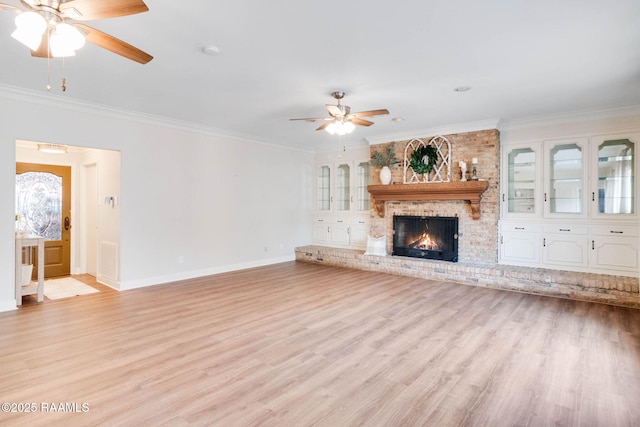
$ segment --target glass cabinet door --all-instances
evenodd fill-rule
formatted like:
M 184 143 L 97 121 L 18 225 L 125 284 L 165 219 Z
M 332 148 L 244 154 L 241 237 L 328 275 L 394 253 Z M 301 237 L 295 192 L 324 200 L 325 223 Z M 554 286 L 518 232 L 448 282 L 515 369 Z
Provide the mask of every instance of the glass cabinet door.
M 369 211 L 370 207 L 370 195 L 367 188 L 369 184 L 369 162 L 360 162 L 357 167 L 356 197 L 356 210 L 361 211 Z
M 547 158 L 548 166 L 545 197 L 545 211 L 550 214 L 572 214 L 576 216 L 582 216 L 586 214 L 584 206 L 584 192 L 586 181 L 585 154 L 585 141 L 560 142 L 548 141 L 547 150 Z
M 342 212 L 351 210 L 351 168 L 349 164 L 340 164 L 336 166 L 336 181 L 335 185 L 336 203 L 336 211 Z
M 327 212 L 331 210 L 331 167 L 327 165 L 321 165 L 317 167 L 316 186 L 316 210 L 319 211 Z
M 515 148 L 508 152 L 507 157 L 507 196 L 506 205 L 507 213 L 529 213 L 533 214 L 537 213 L 535 200 L 536 196 L 536 152 L 531 148 L 528 147 L 524 148 Z
M 597 148 L 597 194 L 592 194 L 592 200 L 597 202 L 597 214 L 635 214 L 635 143 L 628 139 L 611 139 L 602 141 Z

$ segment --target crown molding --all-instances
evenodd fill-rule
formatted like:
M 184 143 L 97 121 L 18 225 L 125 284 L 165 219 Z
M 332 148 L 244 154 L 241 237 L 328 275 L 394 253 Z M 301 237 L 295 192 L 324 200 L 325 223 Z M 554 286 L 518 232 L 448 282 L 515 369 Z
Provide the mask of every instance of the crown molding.
M 488 120 L 477 121 L 430 128 L 414 130 L 376 136 L 365 138 L 370 145 L 374 145 L 381 144 L 393 141 L 398 141 L 409 140 L 413 138 L 418 137 L 441 135 L 446 135 L 486 130 L 497 129 L 501 123 L 501 119 L 486 119 Z
M 640 104 L 629 105 L 607 108 L 577 111 L 554 115 L 549 115 L 509 120 L 504 120 L 501 124 L 500 130 L 514 130 L 556 125 L 579 122 L 599 120 L 617 117 L 623 117 L 640 115 Z
M 297 148 L 273 143 L 257 139 L 249 135 L 227 130 L 210 127 L 190 122 L 173 119 L 130 110 L 120 109 L 100 104 L 92 103 L 48 92 L 44 93 L 3 84 L 0 84 L 0 98 L 23 102 L 27 102 L 43 106 L 61 108 L 77 112 L 88 113 L 119 120 L 168 128 L 210 136 L 229 139 L 299 152 L 312 152 L 312 150 L 305 150 Z

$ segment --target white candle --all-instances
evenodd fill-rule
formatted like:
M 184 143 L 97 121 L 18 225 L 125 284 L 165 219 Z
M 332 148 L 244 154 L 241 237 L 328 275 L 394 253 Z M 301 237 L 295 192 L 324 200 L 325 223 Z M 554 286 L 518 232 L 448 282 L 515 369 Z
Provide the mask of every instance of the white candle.
M 472 158 L 472 164 L 476 164 L 478 163 L 478 159 L 476 158 Z

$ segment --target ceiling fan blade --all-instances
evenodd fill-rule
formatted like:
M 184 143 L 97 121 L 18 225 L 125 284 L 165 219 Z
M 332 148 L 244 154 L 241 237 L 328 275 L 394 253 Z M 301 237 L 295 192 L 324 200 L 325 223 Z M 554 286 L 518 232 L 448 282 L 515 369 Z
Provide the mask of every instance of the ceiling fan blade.
M 101 19 L 125 16 L 145 12 L 149 10 L 145 3 L 141 0 L 112 0 L 108 1 L 100 0 L 70 0 L 60 4 L 60 11 L 66 16 L 75 20 L 80 21 Z
M 333 122 L 331 121 L 329 122 L 327 122 L 323 124 L 317 128 L 315 129 L 318 130 L 323 130 L 327 127 Z
M 85 33 L 85 37 L 87 41 L 112 52 L 142 64 L 146 64 L 154 58 L 145 52 L 131 45 L 112 36 L 95 29 L 84 24 L 76 23 L 75 26 L 81 29 Z
M 322 118 L 293 118 L 288 120 L 293 121 L 306 121 L 310 122 L 321 121 L 333 120 L 333 118 L 329 117 L 326 117 Z
M 344 115 L 342 110 L 336 105 L 334 105 L 326 104 L 326 107 L 329 113 L 332 117 L 340 117 Z
M 365 126 L 370 126 L 374 124 L 373 122 L 366 120 L 358 118 L 354 118 L 350 120 L 354 125 Z
M 376 110 L 372 110 L 364 111 L 353 113 L 350 115 L 353 117 L 367 117 L 390 114 L 388 113 L 390 112 L 386 109 L 380 109 Z
M 0 3 L 0 11 L 3 10 L 7 9 L 10 10 L 14 10 L 20 12 L 22 10 L 17 7 L 10 5 L 2 3 Z
M 36 57 L 44 58 L 48 58 L 50 56 L 48 47 L 49 45 L 49 31 L 45 31 L 43 34 L 41 42 L 38 48 L 39 49 L 35 51 L 31 50 L 31 56 Z

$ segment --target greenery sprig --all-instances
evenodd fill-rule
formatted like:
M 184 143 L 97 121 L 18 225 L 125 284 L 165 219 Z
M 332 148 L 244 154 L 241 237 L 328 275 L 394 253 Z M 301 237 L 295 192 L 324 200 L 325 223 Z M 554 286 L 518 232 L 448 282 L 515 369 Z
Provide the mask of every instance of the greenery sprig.
M 395 143 L 391 142 L 386 148 L 383 152 L 378 151 L 374 151 L 371 156 L 371 165 L 375 167 L 380 167 L 387 166 L 387 167 L 400 162 L 395 156 Z
M 414 172 L 418 174 L 430 173 L 433 169 L 437 162 L 437 151 L 436 147 L 429 145 L 424 145 L 415 149 L 412 153 L 410 157 L 410 165 Z

